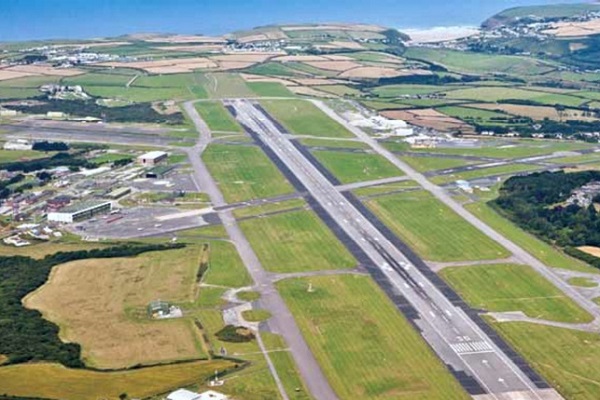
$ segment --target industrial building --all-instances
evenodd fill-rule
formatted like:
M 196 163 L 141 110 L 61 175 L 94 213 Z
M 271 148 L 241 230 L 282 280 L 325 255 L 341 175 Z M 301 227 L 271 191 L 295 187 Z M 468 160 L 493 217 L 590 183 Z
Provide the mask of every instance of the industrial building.
M 166 400 L 228 400 L 228 396 L 218 392 L 211 390 L 206 391 L 202 393 L 198 393 L 194 392 L 184 389 L 178 389 L 167 396 Z
M 48 213 L 48 221 L 64 223 L 72 223 L 93 217 L 95 215 L 111 211 L 112 207 L 112 203 L 109 201 L 92 201 L 88 202 L 82 202 L 65 207 L 57 211 Z
M 146 172 L 145 176 L 146 178 L 159 179 L 163 179 L 167 174 L 173 170 L 174 170 L 175 166 L 171 165 L 172 166 L 166 165 L 162 165 L 154 167 Z
M 140 165 L 147 166 L 153 166 L 159 163 L 164 160 L 168 157 L 168 153 L 161 151 L 152 151 L 139 156 L 137 160 Z

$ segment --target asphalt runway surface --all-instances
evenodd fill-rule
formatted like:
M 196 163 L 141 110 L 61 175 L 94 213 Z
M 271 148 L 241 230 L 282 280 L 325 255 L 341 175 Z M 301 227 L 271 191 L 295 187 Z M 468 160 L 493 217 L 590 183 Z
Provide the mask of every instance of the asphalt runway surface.
M 561 398 L 540 379 L 533 380 L 513 362 L 509 356 L 473 320 L 462 308 L 455 305 L 413 262 L 346 198 L 332 184 L 285 135 L 285 129 L 251 101 L 238 100 L 229 102 L 229 107 L 234 109 L 234 114 L 252 136 L 258 136 L 261 142 L 277 160 L 293 173 L 296 182 L 292 181 L 295 187 L 298 182 L 306 189 L 329 217 L 338 224 L 347 237 L 351 238 L 364 254 L 361 258 L 365 265 L 379 269 L 379 276 L 384 276 L 393 289 L 389 291 L 400 295 L 413 316 L 412 320 L 429 344 L 472 395 L 490 395 L 494 398 L 510 399 L 518 395 L 522 399 Z

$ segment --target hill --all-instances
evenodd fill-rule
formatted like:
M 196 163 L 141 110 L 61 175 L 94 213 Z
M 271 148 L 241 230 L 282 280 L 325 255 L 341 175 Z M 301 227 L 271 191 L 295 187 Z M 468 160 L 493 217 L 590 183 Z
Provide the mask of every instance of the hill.
M 510 8 L 499 13 L 489 18 L 481 24 L 483 29 L 496 28 L 503 25 L 512 25 L 521 23 L 525 20 L 550 20 L 576 17 L 585 14 L 589 12 L 600 11 L 600 4 L 557 4 L 555 5 L 527 6 Z

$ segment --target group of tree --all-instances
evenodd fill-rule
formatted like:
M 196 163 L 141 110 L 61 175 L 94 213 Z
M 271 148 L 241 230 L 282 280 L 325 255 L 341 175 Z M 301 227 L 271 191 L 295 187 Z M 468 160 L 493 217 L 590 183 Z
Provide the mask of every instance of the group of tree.
M 43 318 L 38 311 L 25 308 L 22 303 L 23 297 L 35 290 L 45 283 L 52 268 L 57 265 L 76 260 L 96 258 L 130 257 L 151 251 L 160 251 L 184 247 L 184 244 L 128 244 L 109 248 L 56 253 L 39 260 L 22 256 L 0 257 L 0 353 L 8 357 L 7 363 L 11 364 L 35 361 L 56 362 L 69 367 L 81 368 L 85 366 L 81 358 L 81 347 L 75 343 L 66 343 L 60 340 L 58 333 L 59 329 L 55 324 Z
M 100 119 L 106 122 L 132 122 L 155 123 L 180 124 L 184 122 L 183 116 L 180 112 L 169 114 L 162 114 L 153 109 L 151 103 L 137 103 L 119 107 L 105 107 L 97 104 L 94 98 L 87 100 L 72 100 L 50 99 L 43 97 L 39 97 L 34 105 L 18 103 L 4 106 L 24 113 L 35 114 L 45 114 L 49 112 L 61 112 L 71 116 L 82 117 L 91 117 Z
M 69 147 L 66 143 L 62 142 L 55 142 L 42 141 L 38 142 L 35 142 L 32 147 L 32 150 L 37 151 L 43 152 L 58 151 L 68 151 Z
M 497 198 L 491 202 L 492 206 L 522 228 L 532 233 L 550 243 L 564 248 L 571 254 L 582 259 L 582 253 L 574 248 L 586 245 L 600 247 L 600 216 L 593 203 L 588 206 L 579 205 L 575 202 L 567 204 L 566 200 L 572 195 L 573 191 L 591 182 L 600 181 L 600 171 L 586 171 L 574 173 L 560 172 L 544 172 L 510 178 L 503 185 Z

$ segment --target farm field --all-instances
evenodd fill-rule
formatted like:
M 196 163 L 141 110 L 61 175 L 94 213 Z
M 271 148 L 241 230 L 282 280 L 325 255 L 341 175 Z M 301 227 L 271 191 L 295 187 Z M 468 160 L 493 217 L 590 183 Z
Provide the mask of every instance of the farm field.
M 469 399 L 466 394 L 409 323 L 369 277 L 345 275 L 286 280 L 278 282 L 277 287 L 287 303 L 312 351 L 340 399 L 355 399 L 358 392 L 372 399 L 393 399 L 404 398 L 429 400 L 440 399 Z M 313 292 L 307 293 L 309 283 L 313 288 Z
M 313 155 L 335 176 L 344 184 L 378 179 L 405 175 L 397 168 L 387 160 L 378 154 L 360 153 L 351 153 L 332 151 L 312 151 Z
M 453 168 L 471 164 L 474 162 L 458 158 L 449 158 L 424 156 L 401 156 L 401 160 L 405 162 L 418 171 L 423 172 Z
M 304 135 L 326 137 L 336 138 L 337 137 L 346 137 L 350 138 L 354 136 L 341 125 L 324 114 L 310 102 L 301 100 L 264 100 L 260 102 L 270 114 L 287 128 L 292 133 L 299 135 Z
M 504 87 L 477 87 L 473 88 L 467 88 L 459 89 L 447 92 L 447 97 L 451 99 L 460 99 L 476 101 L 480 101 L 495 102 L 508 99 L 515 100 L 530 100 L 545 105 L 561 104 L 567 106 L 578 106 L 586 102 L 585 98 L 578 97 L 570 95 L 558 93 L 551 93 L 532 90 L 528 88 Z
M 239 145 L 231 145 L 211 144 L 203 154 L 203 159 L 212 175 L 217 182 L 227 202 L 231 203 L 260 198 L 271 197 L 284 194 L 293 193 L 294 189 L 277 168 L 258 147 Z
M 285 86 L 280 83 L 276 82 L 248 82 L 247 85 L 251 91 L 253 91 L 257 96 L 264 97 L 294 97 L 294 94 L 288 90 Z
M 230 73 L 207 73 L 202 75 L 200 79 L 207 93 L 209 98 L 218 99 L 240 97 L 251 97 L 255 96 L 246 83 L 238 74 Z
M 548 281 L 529 266 L 510 264 L 497 264 L 493 265 L 467 266 L 446 268 L 440 271 L 441 275 L 471 306 L 493 312 L 521 311 L 530 317 L 562 322 L 580 323 L 591 322 L 592 316 L 582 309 Z
M 514 75 L 537 75 L 551 71 L 555 68 L 550 65 L 532 58 L 515 56 L 491 55 L 456 51 L 452 50 L 444 50 L 410 47 L 404 55 L 405 57 L 440 64 L 453 71 L 459 72 L 480 74 L 497 73 L 504 73 Z
M 3 394 L 20 397 L 54 399 L 86 400 L 103 398 L 113 400 L 118 399 L 120 394 L 126 393 L 133 398 L 144 398 L 161 394 L 205 380 L 214 374 L 215 370 L 222 371 L 231 369 L 235 366 L 234 362 L 227 360 L 214 360 L 210 361 L 200 361 L 114 372 L 103 372 L 66 368 L 60 365 L 46 363 L 13 365 L 0 368 L 0 385 Z M 23 384 L 26 379 L 27 385 Z
M 202 101 L 195 104 L 195 107 L 201 117 L 211 130 L 211 131 L 234 132 L 242 132 L 242 128 L 229 113 L 221 103 L 217 102 Z
M 546 118 L 553 120 L 596 120 L 593 118 L 584 116 L 582 111 L 573 109 L 565 109 L 560 115 L 555 107 L 549 106 L 531 106 L 527 105 L 505 104 L 478 103 L 476 104 L 469 104 L 469 107 L 491 110 L 500 110 L 510 114 L 531 118 L 535 120 L 542 120 Z
M 580 260 L 575 259 L 565 254 L 558 249 L 528 233 L 519 228 L 510 221 L 499 214 L 486 204 L 482 202 L 465 205 L 466 209 L 482 220 L 503 235 L 510 238 L 514 242 L 546 265 L 550 267 L 593 273 L 600 273 L 598 270 L 586 264 Z
M 304 210 L 299 210 L 280 214 L 276 214 L 259 218 L 240 221 L 240 225 L 265 269 L 274 272 L 284 273 L 352 268 L 356 266 L 356 262 L 352 256 L 327 227 L 312 211 Z
M 429 194 L 423 191 L 413 191 L 366 200 L 365 204 L 393 231 L 424 259 L 432 261 L 456 261 L 479 260 L 503 258 L 509 256 L 508 251 L 490 239 Z
M 408 96 L 415 95 L 424 95 L 442 92 L 453 89 L 453 87 L 449 86 L 421 85 L 413 85 L 409 84 L 401 85 L 391 85 L 379 86 L 372 90 L 372 93 L 382 98 L 399 97 L 404 95 Z
M 185 359 L 193 359 L 206 356 L 198 346 L 198 338 L 191 321 L 182 319 L 176 320 L 154 321 L 147 318 L 146 307 L 150 301 L 159 299 L 176 303 L 189 302 L 193 298 L 196 273 L 199 263 L 199 246 L 188 246 L 188 248 L 144 254 L 134 258 L 92 259 L 72 262 L 55 267 L 46 283 L 25 298 L 24 303 L 27 308 L 40 310 L 45 318 L 58 324 L 61 329 L 60 336 L 63 340 L 79 343 L 82 347 L 82 357 L 88 366 L 106 369 L 129 367 L 138 364 L 150 364 Z

